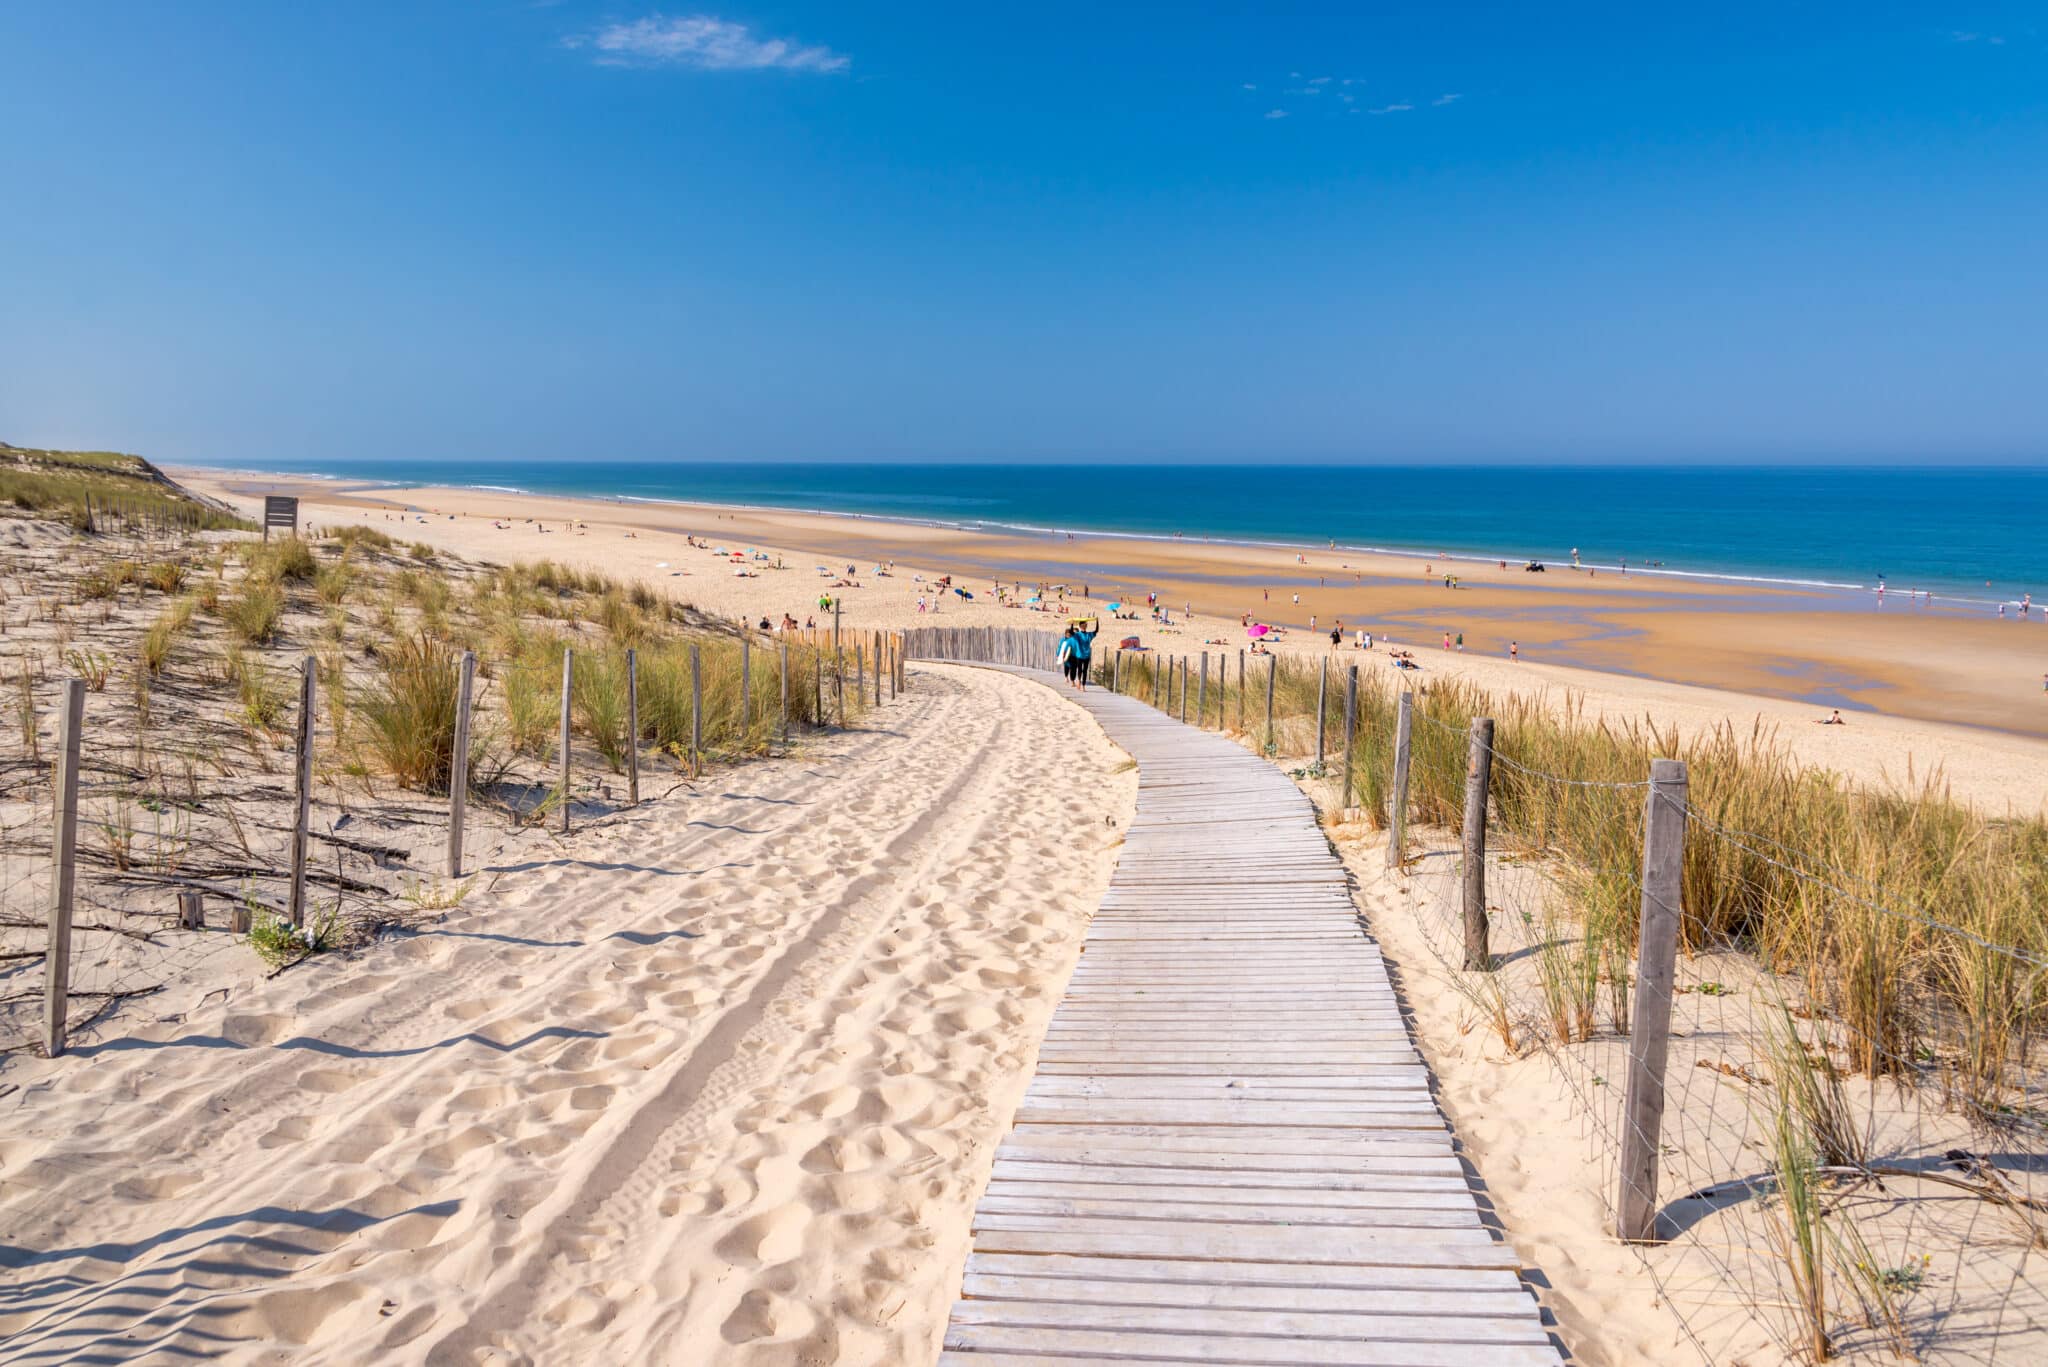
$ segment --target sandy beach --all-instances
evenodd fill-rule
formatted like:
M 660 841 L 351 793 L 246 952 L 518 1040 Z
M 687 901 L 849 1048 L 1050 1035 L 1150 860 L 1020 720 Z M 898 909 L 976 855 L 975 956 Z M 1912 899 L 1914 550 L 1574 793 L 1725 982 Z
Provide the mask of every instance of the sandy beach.
M 933 669 L 867 725 L 717 779 L 680 821 L 658 802 L 564 839 L 535 833 L 494 859 L 460 910 L 352 956 L 316 960 L 275 981 L 213 965 L 152 1001 L 147 1023 L 54 1061 L 24 1059 L 12 1074 L 0 1182 L 7 1212 L 0 1360 L 29 1362 L 201 1343 L 230 1361 L 893 1363 L 930 1361 L 960 1277 L 969 1215 L 1099 897 L 1135 784 L 1114 749 L 1046 688 L 976 670 Z
M 1772 729 L 1798 758 L 1861 783 L 1915 789 L 1937 772 L 1959 797 L 1992 811 L 2034 812 L 2048 808 L 2048 623 L 1972 619 L 1894 602 L 1820 606 L 1807 593 L 1644 576 L 1599 575 L 1456 563 L 1461 588 L 1443 588 L 1444 563 L 1406 557 L 1109 538 L 1033 538 L 823 514 L 567 499 L 451 488 L 369 489 L 338 481 L 178 470 L 193 487 L 253 509 L 265 493 L 297 494 L 303 518 L 318 525 L 364 523 L 485 560 L 546 557 L 633 576 L 715 612 L 747 618 L 815 615 L 818 595 L 851 565 L 860 587 L 840 591 L 846 621 L 861 628 L 1030 623 L 1027 609 L 996 605 L 990 582 L 1066 585 L 1045 604 L 1089 612 L 1112 600 L 1144 614 L 1145 594 L 1157 592 L 1174 625 L 1133 622 L 1121 630 L 1164 652 L 1236 651 L 1245 645 L 1242 618 L 1288 627 L 1277 649 L 1327 652 L 1331 624 L 1371 628 L 1381 649 L 1336 651 L 1343 663 L 1387 670 L 1386 644 L 1414 649 L 1428 678 L 1467 677 L 1484 686 L 1568 697 L 1592 716 L 1645 719 L 1686 732 L 1717 726 Z M 766 554 L 746 578 L 683 538 Z M 976 595 L 970 602 L 938 591 L 933 581 L 945 574 Z M 1841 728 L 1811 724 L 1838 706 L 1850 722 Z M 1444 634 L 1464 634 L 1464 651 L 1441 649 Z

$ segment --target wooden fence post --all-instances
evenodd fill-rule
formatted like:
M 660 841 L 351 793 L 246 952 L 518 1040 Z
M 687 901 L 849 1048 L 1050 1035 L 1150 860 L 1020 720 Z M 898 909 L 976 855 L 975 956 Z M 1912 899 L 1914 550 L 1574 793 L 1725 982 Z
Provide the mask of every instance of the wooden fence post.
M 1617 1235 L 1626 1242 L 1657 1242 L 1658 1165 L 1676 945 L 1681 911 L 1683 852 L 1687 821 L 1688 775 L 1683 761 L 1655 759 L 1645 805 L 1638 961 L 1631 1029 L 1619 1177 Z
M 313 764 L 314 715 L 316 684 L 316 659 L 308 654 L 303 658 L 295 772 L 296 785 L 288 911 L 293 928 L 303 927 L 305 906 L 305 880 L 309 838 L 308 831 Z
M 839 726 L 844 729 L 846 722 L 844 679 L 844 657 L 841 636 L 841 599 L 835 596 L 833 606 L 833 642 L 835 671 L 834 675 L 835 695 Z
M 1405 826 L 1408 808 L 1408 794 L 1411 753 L 1414 693 L 1406 689 L 1398 700 L 1394 761 L 1390 798 L 1388 862 L 1391 867 L 1400 869 L 1405 861 Z
M 639 799 L 639 750 L 641 737 L 639 723 L 637 692 L 637 659 L 635 647 L 628 647 L 625 656 L 627 675 L 627 725 L 628 797 L 629 805 L 637 806 Z
M 1317 701 L 1316 752 L 1315 766 L 1319 773 L 1324 763 L 1326 748 L 1327 696 L 1327 656 L 1319 656 L 1319 669 Z
M 1209 652 L 1203 650 L 1200 657 L 1200 677 L 1197 698 L 1197 728 L 1206 728 L 1206 698 L 1209 673 Z
M 787 639 L 785 637 L 778 642 L 778 670 L 780 682 L 780 732 L 782 745 L 787 748 L 790 734 L 789 717 L 789 656 Z
M 1489 951 L 1485 864 L 1487 811 L 1493 751 L 1494 721 L 1489 718 L 1476 718 L 1472 723 L 1469 742 L 1463 829 L 1463 890 L 1464 970 L 1491 971 L 1493 967 Z
M 447 846 L 447 872 L 450 879 L 461 877 L 467 794 L 472 700 L 471 695 L 476 659 L 472 651 L 464 651 L 459 663 L 455 727 L 451 759 L 450 790 L 450 825 Z
M 1109 690 L 1113 693 L 1120 692 L 1121 659 L 1124 651 L 1120 648 L 1114 651 L 1112 666 L 1112 676 Z
M 1341 811 L 1352 806 L 1356 716 L 1357 706 L 1358 665 L 1348 666 L 1344 711 L 1343 791 L 1339 806 Z
M 1268 655 L 1269 665 L 1265 702 L 1265 749 L 1269 752 L 1275 752 L 1277 748 L 1276 744 L 1274 712 L 1277 671 L 1277 655 Z
M 558 747 L 559 761 L 560 827 L 564 834 L 568 833 L 570 826 L 571 742 L 571 700 L 573 676 L 573 649 L 565 647 L 563 658 Z
M 884 634 L 878 630 L 874 635 L 874 669 L 873 673 L 874 703 L 878 708 L 882 703 Z
M 52 885 L 45 959 L 45 1055 L 54 1058 L 65 1050 L 76 865 L 75 861 L 80 758 L 85 682 L 80 679 L 65 680 L 60 703 L 52 839 Z
M 690 752 L 691 774 L 693 779 L 700 775 L 702 762 L 702 689 L 701 656 L 699 645 L 692 643 L 689 649 L 691 684 L 691 735 Z
M 741 638 L 740 735 L 743 747 L 750 728 L 751 696 L 751 629 L 745 629 Z
M 1246 733 L 1248 727 L 1247 688 L 1247 672 L 1246 653 L 1243 648 L 1239 648 L 1237 654 L 1238 731 L 1242 734 Z
M 1180 659 L 1180 676 L 1179 719 L 1184 725 L 1187 721 L 1190 674 L 1189 659 L 1183 655 Z

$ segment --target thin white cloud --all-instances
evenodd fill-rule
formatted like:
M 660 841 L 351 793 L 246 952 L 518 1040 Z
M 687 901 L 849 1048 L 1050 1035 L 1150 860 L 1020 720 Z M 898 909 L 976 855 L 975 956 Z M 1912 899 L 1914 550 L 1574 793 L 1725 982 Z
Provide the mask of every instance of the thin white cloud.
M 1267 112 L 1263 117 L 1268 120 L 1274 120 L 1286 118 L 1290 116 L 1286 110 L 1276 108 Z
M 1255 84 L 1251 83 L 1244 83 L 1241 88 L 1247 91 L 1256 91 L 1259 87 Z
M 1313 86 L 1320 86 L 1329 83 L 1333 78 L 1324 76 L 1310 79 L 1309 84 Z
M 1411 103 L 1394 103 L 1388 105 L 1371 109 L 1369 112 L 1375 115 L 1382 115 L 1386 114 L 1411 111 L 1414 107 Z
M 600 65 L 673 65 L 705 70 L 780 70 L 819 73 L 839 72 L 850 66 L 850 58 L 819 45 L 800 45 L 790 40 L 759 37 L 745 24 L 702 14 L 671 18 L 657 14 L 628 23 L 612 23 L 590 34 L 566 39 L 568 47 L 591 49 Z
M 1433 106 L 1438 107 L 1449 105 L 1461 99 L 1462 95 L 1458 93 L 1448 93 L 1439 96 L 1431 102 Z

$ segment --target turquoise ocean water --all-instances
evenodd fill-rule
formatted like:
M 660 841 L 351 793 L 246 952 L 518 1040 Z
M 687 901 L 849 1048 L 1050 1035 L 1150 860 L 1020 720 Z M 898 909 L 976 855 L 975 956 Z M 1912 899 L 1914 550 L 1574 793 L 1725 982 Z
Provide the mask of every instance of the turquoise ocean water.
M 1057 535 L 1070 530 L 1407 552 L 1564 562 L 1576 546 L 1584 563 L 1668 574 L 1784 582 L 1845 591 L 1928 589 L 1959 607 L 2048 594 L 2048 468 L 1403 466 L 774 464 L 619 462 L 566 457 L 560 461 L 408 460 L 330 461 L 291 470 L 394 485 L 455 485 L 632 500 L 673 500 L 826 511 Z

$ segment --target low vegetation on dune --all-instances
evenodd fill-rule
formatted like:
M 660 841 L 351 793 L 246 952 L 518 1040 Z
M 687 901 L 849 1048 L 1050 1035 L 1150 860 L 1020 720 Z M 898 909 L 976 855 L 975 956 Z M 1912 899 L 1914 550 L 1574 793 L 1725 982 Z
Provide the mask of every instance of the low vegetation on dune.
M 1937 1061 L 1952 1084 L 1987 1108 L 2015 1105 L 2014 1064 L 2048 1022 L 2048 916 L 2048 821 L 1986 815 L 1952 799 L 1936 774 L 1905 792 L 1869 791 L 1798 762 L 1768 730 L 1719 729 L 1683 737 L 1648 720 L 1593 719 L 1569 699 L 1491 693 L 1465 681 L 1432 679 L 1416 689 L 1409 821 L 1457 833 L 1463 827 L 1469 724 L 1482 715 L 1495 722 L 1490 831 L 1553 869 L 1587 935 L 1585 977 L 1626 979 L 1638 927 L 1643 789 L 1653 758 L 1677 758 L 1687 763 L 1692 830 L 1684 866 L 1682 945 L 1694 953 L 1735 947 L 1796 984 L 1810 1006 L 1842 1024 L 1856 1070 L 1882 1076 Z M 1271 753 L 1301 754 L 1314 748 L 1319 675 L 1313 659 L 1281 656 L 1273 681 L 1275 737 L 1264 734 L 1268 657 L 1256 657 L 1241 692 L 1233 660 L 1219 663 L 1208 693 L 1209 718 Z M 1362 672 L 1351 768 L 1355 803 L 1382 829 L 1389 815 L 1399 688 L 1379 671 Z M 1123 658 L 1123 690 L 1148 699 L 1180 694 L 1158 657 L 1132 654 Z M 1342 765 L 1343 676 L 1340 658 L 1323 696 L 1330 776 Z M 1198 677 L 1190 688 L 1190 719 L 1201 698 Z
M 251 525 L 223 506 L 192 495 L 140 456 L 111 452 L 60 451 L 17 447 L 0 441 L 0 501 L 19 511 L 60 516 L 80 530 L 90 530 L 104 520 L 110 528 L 171 527 L 194 530 L 247 528 Z
M 473 841 L 501 840 L 568 804 L 586 821 L 618 808 L 626 794 L 619 775 L 637 744 L 643 773 L 679 775 L 769 752 L 784 736 L 778 644 L 638 586 L 550 563 L 493 567 L 420 550 L 369 527 L 304 538 L 193 531 L 171 519 L 106 521 L 90 532 L 60 514 L 0 510 L 0 534 L 17 548 L 0 569 L 0 691 L 9 715 L 0 761 L 0 884 L 13 935 L 30 936 L 50 825 L 49 770 L 59 681 L 73 675 L 88 681 L 83 767 L 91 816 L 81 837 L 81 887 L 96 913 L 150 941 L 177 889 L 199 887 L 255 912 L 273 958 L 290 859 L 291 785 L 301 677 L 309 659 L 315 676 L 313 840 L 307 911 L 322 926 L 315 948 L 348 943 L 435 900 L 418 892 L 446 833 L 446 798 L 459 763 L 469 776 Z M 789 649 L 788 725 L 798 742 L 819 720 L 821 658 L 810 646 Z M 476 653 L 469 754 L 455 756 L 456 684 L 464 651 Z M 561 791 L 559 748 L 564 652 L 571 653 L 571 787 Z M 628 727 L 627 651 L 638 666 L 639 732 Z M 742 651 L 751 685 L 742 702 Z

